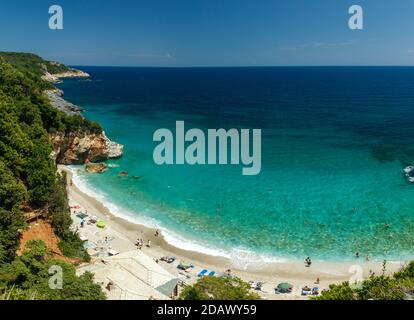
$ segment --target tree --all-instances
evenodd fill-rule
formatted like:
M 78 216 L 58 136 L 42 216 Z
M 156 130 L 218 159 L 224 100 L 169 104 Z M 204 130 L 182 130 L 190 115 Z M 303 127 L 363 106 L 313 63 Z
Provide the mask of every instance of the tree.
M 333 284 L 329 286 L 329 290 L 325 291 L 323 291 L 321 296 L 313 299 L 322 300 L 357 300 L 358 297 L 356 293 L 350 286 L 348 282 L 345 282 L 339 285 Z
M 22 182 L 17 180 L 13 175 L 11 171 L 7 168 L 0 159 L 0 207 L 10 210 L 12 209 L 27 199 L 27 194 L 26 189 Z
M 60 260 L 52 259 L 43 241 L 29 241 L 26 246 L 22 255 L 9 264 L 3 264 L 0 268 L 0 296 L 4 292 L 13 292 L 12 297 L 25 299 L 29 297 L 38 300 L 101 300 L 106 298 L 100 286 L 93 282 L 93 275 L 90 273 L 86 273 L 80 276 L 76 276 L 76 270 L 74 266 Z M 49 283 L 51 267 L 62 269 L 62 288 L 55 289 L 50 287 Z
M 238 278 L 222 277 L 202 277 L 193 286 L 189 286 L 184 289 L 180 296 L 180 300 L 260 300 L 260 296 L 256 293 L 251 291 L 251 285 Z
M 391 276 L 387 276 L 383 274 L 379 276 L 372 275 L 367 279 L 363 281 L 359 284 L 351 287 L 347 281 L 339 285 L 331 285 L 329 290 L 323 291 L 321 296 L 312 298 L 318 300 L 399 300 L 412 299 L 414 292 L 414 261 L 411 262 L 400 271 Z
M 71 220 L 66 191 L 65 178 L 58 176 L 55 162 L 50 156 L 53 149 L 48 134 L 58 132 L 65 136 L 75 132 L 83 134 L 99 133 L 103 130 L 98 124 L 89 121 L 80 116 L 71 117 L 53 107 L 43 93 L 47 89 L 54 89 L 53 85 L 42 79 L 45 72 L 56 73 L 71 70 L 62 64 L 45 61 L 34 54 L 7 53 L 0 52 L 0 296 L 7 291 L 6 299 L 41 298 L 58 299 L 99 299 L 104 298 L 99 286 L 95 285 L 90 274 L 77 277 L 73 266 L 59 261 L 52 261 L 43 242 L 30 242 L 23 254 L 17 258 L 15 253 L 19 245 L 19 234 L 27 226 L 21 209 L 23 207 L 50 213 L 49 217 L 56 233 L 61 239 L 60 247 L 64 253 L 73 257 L 81 257 L 86 261 L 90 258 L 78 237 L 70 232 Z M 50 291 L 48 284 L 50 263 L 56 263 L 65 270 L 66 281 L 64 290 Z
M 0 245 L 3 249 L 3 255 L 2 260 L 9 261 L 13 260 L 16 251 L 18 247 L 19 234 L 19 230 L 23 228 L 25 225 L 22 212 L 18 208 L 14 208 L 10 210 L 6 210 L 0 207 Z
M 58 236 L 64 239 L 68 238 L 71 234 L 70 229 L 72 222 L 70 215 L 70 210 L 67 198 L 66 181 L 66 175 L 64 172 L 62 175 L 58 175 L 54 184 L 49 201 L 49 211 L 51 215 L 52 225 L 55 231 Z

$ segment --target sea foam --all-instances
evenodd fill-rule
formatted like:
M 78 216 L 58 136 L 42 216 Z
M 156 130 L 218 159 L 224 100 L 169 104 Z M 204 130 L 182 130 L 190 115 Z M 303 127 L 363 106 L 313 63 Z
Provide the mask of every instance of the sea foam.
M 266 266 L 267 264 L 282 263 L 287 261 L 287 259 L 270 255 L 260 254 L 245 248 L 235 248 L 223 249 L 214 247 L 210 244 L 200 243 L 194 239 L 191 240 L 167 228 L 159 221 L 142 215 L 142 213 L 133 212 L 110 200 L 110 196 L 104 192 L 93 186 L 87 180 L 85 176 L 87 173 L 81 173 L 78 166 L 67 166 L 66 168 L 72 172 L 72 179 L 74 183 L 80 191 L 97 200 L 115 216 L 123 219 L 131 223 L 160 230 L 166 242 L 175 247 L 182 250 L 195 252 L 215 257 L 220 257 L 229 259 L 234 267 L 244 270 L 251 269 L 260 269 Z

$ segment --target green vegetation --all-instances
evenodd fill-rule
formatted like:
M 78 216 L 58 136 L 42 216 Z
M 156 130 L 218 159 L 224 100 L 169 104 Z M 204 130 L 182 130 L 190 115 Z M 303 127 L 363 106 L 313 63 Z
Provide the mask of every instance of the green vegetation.
M 42 92 L 47 89 L 54 89 L 55 87 L 50 83 L 42 79 L 46 70 L 52 74 L 71 70 L 63 65 L 47 61 L 33 54 L 0 52 L 0 90 L 12 98 L 19 112 L 19 116 L 24 120 L 30 122 L 36 120 L 40 120 L 43 128 L 49 133 L 56 132 L 60 132 L 68 134 L 73 132 L 92 133 L 99 133 L 103 130 L 97 122 L 90 121 L 80 116 L 69 116 L 59 111 L 52 107 L 47 99 L 43 96 Z M 34 119 L 38 117 L 41 119 Z
M 399 300 L 411 300 L 414 296 L 414 261 L 412 261 L 400 271 L 391 276 L 386 276 L 385 272 L 381 275 L 377 276 L 372 274 L 369 279 L 365 280 L 358 284 L 351 285 L 349 282 L 345 282 L 339 285 L 331 285 L 329 290 L 323 291 L 321 296 L 312 299 L 319 300 Z
M 75 273 L 75 268 L 71 265 L 58 260 L 51 259 L 47 251 L 46 245 L 41 241 L 30 241 L 27 245 L 23 254 L 12 262 L 7 264 L 3 264 L 0 268 L 0 297 L 10 300 L 32 299 L 53 300 L 99 300 L 106 299 L 99 285 L 93 283 L 93 277 L 91 273 L 86 273 L 78 277 Z M 58 268 L 62 270 L 62 284 L 61 288 L 51 287 L 49 283 L 52 275 L 55 275 Z M 8 289 L 1 289 L 2 287 Z
M 71 68 L 59 63 L 44 60 L 40 57 L 34 54 L 28 53 L 2 52 L 0 52 L 0 58 L 8 62 L 21 72 L 25 73 L 27 75 L 31 75 L 40 78 L 44 75 L 45 71 L 49 72 L 51 74 L 56 74 L 66 72 L 71 70 Z M 53 88 L 53 86 L 46 82 L 41 83 L 42 88 Z
M 180 296 L 180 300 L 260 300 L 260 296 L 256 293 L 252 292 L 250 284 L 245 282 L 238 278 L 222 277 L 202 277 L 193 286 L 189 286 L 184 289 Z
M 61 240 L 59 244 L 59 248 L 66 257 L 71 258 L 80 258 L 85 262 L 90 262 L 91 258 L 90 256 L 87 252 L 83 247 L 83 243 L 79 238 L 79 237 L 72 234 Z
M 61 296 L 53 296 L 33 283 L 43 283 L 40 279 L 49 279 L 47 273 L 43 272 L 51 262 L 47 258 L 45 261 L 25 260 L 27 256 L 16 257 L 16 251 L 19 245 L 19 232 L 27 226 L 22 210 L 23 207 L 45 212 L 46 217 L 50 220 L 55 231 L 62 241 L 60 246 L 64 253 L 73 258 L 77 257 L 88 261 L 90 258 L 83 248 L 80 240 L 70 232 L 71 220 L 66 191 L 66 177 L 58 175 L 56 165 L 51 158 L 52 147 L 49 138 L 49 133 L 60 132 L 67 135 L 73 132 L 96 133 L 101 131 L 100 126 L 81 117 L 71 117 L 53 108 L 43 94 L 44 90 L 54 87 L 41 78 L 46 69 L 52 73 L 66 71 L 67 67 L 45 61 L 33 54 L 0 53 L 0 287 L 18 297 L 30 294 L 29 289 L 36 287 L 37 297 L 59 298 Z M 63 262 L 59 262 L 73 283 L 76 284 L 73 267 Z M 84 285 L 93 285 L 89 275 L 83 277 Z M 35 277 L 32 273 L 35 266 L 39 267 Z M 66 296 L 64 298 L 76 298 L 75 292 L 72 297 Z M 54 295 L 65 295 L 61 292 Z
M 62 175 L 57 175 L 57 179 L 50 197 L 49 206 L 50 220 L 57 236 L 59 236 L 61 240 L 59 247 L 65 256 L 71 258 L 80 258 L 86 262 L 90 262 L 90 257 L 86 250 L 83 247 L 83 243 L 79 238 L 70 231 L 70 228 L 72 221 L 69 214 L 70 210 L 67 199 L 66 179 L 66 173 L 62 171 Z

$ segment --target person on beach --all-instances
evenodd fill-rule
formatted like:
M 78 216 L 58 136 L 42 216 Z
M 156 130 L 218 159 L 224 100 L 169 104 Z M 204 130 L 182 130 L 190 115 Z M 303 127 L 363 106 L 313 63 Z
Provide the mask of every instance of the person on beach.
M 309 257 L 307 257 L 305 261 L 306 265 L 306 267 L 310 267 L 312 263 L 311 258 Z
M 112 291 L 110 290 L 114 287 L 114 283 L 111 281 L 109 282 L 108 283 L 106 287 L 107 290 L 110 291 Z
M 315 284 L 319 284 L 320 282 L 320 278 L 318 277 L 315 282 Z
M 152 241 L 148 240 L 147 245 L 148 248 L 152 247 L 151 246 L 151 242 Z
M 159 232 L 158 228 L 155 232 L 155 237 L 158 237 L 159 236 Z
M 356 252 L 355 255 L 356 258 L 359 258 L 360 257 L 360 253 L 358 252 Z
M 368 254 L 365 259 L 366 259 L 366 262 L 369 262 L 370 261 L 370 257 Z

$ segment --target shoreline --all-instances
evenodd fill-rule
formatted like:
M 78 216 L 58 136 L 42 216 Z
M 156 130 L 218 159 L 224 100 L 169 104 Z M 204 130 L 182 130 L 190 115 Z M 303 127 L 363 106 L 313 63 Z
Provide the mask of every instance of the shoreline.
M 161 231 L 159 236 L 155 236 L 156 229 L 139 223 L 130 221 L 111 212 L 105 204 L 83 191 L 76 184 L 74 180 L 72 186 L 68 185 L 68 197 L 71 205 L 77 204 L 99 218 L 103 218 L 114 232 L 120 235 L 125 243 L 120 245 L 119 252 L 137 250 L 134 244 L 137 238 L 143 238 L 145 245 L 149 239 L 151 243 L 150 249 L 144 246 L 142 251 L 155 260 L 165 256 L 174 257 L 178 260 L 190 261 L 195 267 L 196 272 L 202 269 L 213 270 L 219 274 L 231 269 L 233 274 L 246 281 L 264 281 L 264 292 L 262 296 L 267 299 L 294 299 L 307 298 L 300 295 L 300 288 L 304 286 L 315 286 L 314 282 L 318 277 L 321 281 L 317 286 L 322 290 L 328 288 L 330 284 L 351 281 L 359 274 L 364 278 L 369 277 L 371 271 L 377 274 L 382 273 L 382 262 L 374 261 L 366 262 L 363 257 L 347 262 L 313 261 L 311 268 L 305 267 L 304 262 L 290 260 L 275 262 L 264 262 L 254 266 L 246 266 L 242 268 L 234 264 L 230 258 L 222 256 L 215 256 L 199 252 L 178 248 L 167 241 Z M 294 293 L 286 295 L 276 295 L 273 289 L 281 282 L 291 282 L 294 287 Z M 392 273 L 399 270 L 404 262 L 387 262 L 387 273 Z M 174 266 L 163 262 L 162 266 L 178 277 L 184 275 Z M 68 182 L 72 179 L 73 173 L 71 168 L 59 165 L 59 169 L 68 173 Z M 195 282 L 198 277 L 190 277 L 189 283 Z
M 84 182 L 77 173 L 74 172 L 73 167 L 65 167 L 71 171 L 74 183 L 80 191 L 104 205 L 105 208 L 114 216 L 134 225 L 142 226 L 153 231 L 159 230 L 167 244 L 173 247 L 186 252 L 192 252 L 212 257 L 222 258 L 229 260 L 234 259 L 234 256 L 222 249 L 209 246 L 204 246 L 195 239 L 190 240 L 190 239 L 166 228 L 159 225 L 158 221 L 157 221 L 152 218 L 138 218 L 130 211 L 126 209 L 118 207 L 117 205 L 105 199 L 105 195 L 100 194 Z M 238 248 L 234 250 L 251 257 L 243 260 L 239 260 L 238 264 L 240 268 L 247 267 L 253 267 L 254 263 L 251 259 L 255 252 L 242 248 Z M 264 254 L 258 254 L 254 257 L 258 259 L 259 263 L 276 263 L 289 261 L 288 258 L 267 256 Z M 301 262 L 299 259 L 289 259 L 292 261 Z M 127 214 L 122 214 L 121 211 L 129 212 Z M 80 166 L 76 171 L 82 170 Z

